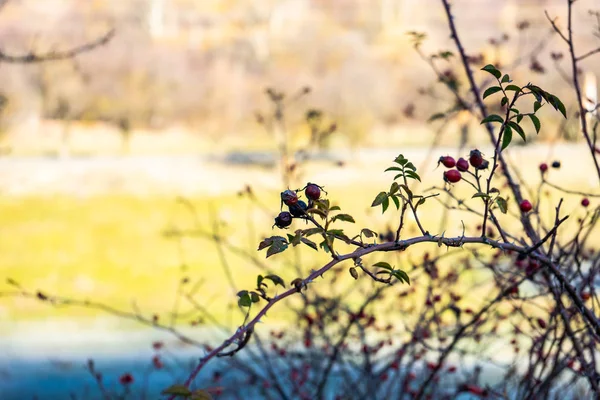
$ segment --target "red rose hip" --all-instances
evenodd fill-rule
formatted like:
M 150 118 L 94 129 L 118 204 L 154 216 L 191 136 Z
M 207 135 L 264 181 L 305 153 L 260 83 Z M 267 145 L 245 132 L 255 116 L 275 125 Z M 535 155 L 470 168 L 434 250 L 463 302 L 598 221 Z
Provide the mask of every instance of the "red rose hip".
M 438 161 L 438 166 L 441 162 L 445 167 L 449 168 L 453 168 L 456 164 L 456 163 L 453 157 L 449 156 L 441 156 Z
M 469 168 L 469 162 L 463 158 L 461 156 L 456 163 L 456 168 L 461 172 L 466 172 Z
M 444 173 L 444 179 L 446 182 L 455 183 L 460 181 L 462 177 L 460 172 L 457 170 L 449 170 L 445 172 Z
M 469 161 L 472 166 L 476 168 L 480 167 L 483 163 L 483 157 L 480 151 L 476 149 L 472 150 L 471 151 L 469 157 Z
M 582 206 L 587 207 L 589 206 L 590 202 L 588 198 L 584 198 L 583 200 L 582 198 L 581 204 Z
M 539 168 L 541 172 L 542 173 L 546 172 L 548 169 L 548 165 L 547 163 L 543 163 L 541 164 L 540 164 Z
M 531 203 L 527 200 L 522 200 L 519 205 L 520 209 L 523 213 L 526 213 L 532 210 L 533 207 Z
M 321 193 L 321 189 L 318 185 L 311 183 L 309 183 L 306 188 L 305 191 L 306 196 L 311 200 L 318 200 L 320 197 Z

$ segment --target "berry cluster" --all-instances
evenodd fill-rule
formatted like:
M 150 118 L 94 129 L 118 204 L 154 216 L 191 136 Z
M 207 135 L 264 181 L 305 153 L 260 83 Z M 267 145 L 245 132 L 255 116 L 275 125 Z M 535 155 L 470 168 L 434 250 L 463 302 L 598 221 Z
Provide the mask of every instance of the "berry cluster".
M 306 218 L 308 209 L 313 206 L 314 202 L 320 199 L 321 195 L 324 191 L 322 187 L 316 184 L 309 182 L 303 189 L 293 190 L 288 189 L 281 193 L 281 202 L 287 206 L 289 211 L 283 211 L 276 217 L 274 226 L 282 229 L 290 226 L 293 218 Z M 308 200 L 308 204 L 299 198 L 297 193 L 304 190 L 304 193 Z
M 451 169 L 444 172 L 444 181 L 451 183 L 458 183 L 462 178 L 461 172 L 468 172 L 470 165 L 476 170 L 483 170 L 489 168 L 489 161 L 484 159 L 482 154 L 479 150 L 475 149 L 470 151 L 469 157 L 468 161 L 462 157 L 457 160 L 450 156 L 443 156 L 439 158 L 438 163 L 443 165 L 447 168 L 452 168 L 456 167 L 456 169 Z

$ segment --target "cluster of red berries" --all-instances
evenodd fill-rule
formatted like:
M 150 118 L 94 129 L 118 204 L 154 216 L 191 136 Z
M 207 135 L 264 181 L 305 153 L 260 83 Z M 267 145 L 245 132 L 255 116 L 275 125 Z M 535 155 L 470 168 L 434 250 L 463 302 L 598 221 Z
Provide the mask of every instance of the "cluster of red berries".
M 281 193 L 281 202 L 287 206 L 288 206 L 289 211 L 282 211 L 275 219 L 275 226 L 282 229 L 290 226 L 293 218 L 302 218 L 306 216 L 306 212 L 313 202 L 319 200 L 323 187 L 313 183 L 308 183 L 303 190 L 309 201 L 308 204 L 302 200 L 299 199 L 297 193 L 299 190 L 296 191 L 288 189 Z
M 489 161 L 485 160 L 479 150 L 475 149 L 470 151 L 469 157 L 468 161 L 462 157 L 457 160 L 450 156 L 443 156 L 438 159 L 438 166 L 441 162 L 446 168 L 452 168 L 456 167 L 456 169 L 451 169 L 444 172 L 444 181 L 451 183 L 458 183 L 462 178 L 461 172 L 468 172 L 470 165 L 477 170 L 487 169 L 489 166 Z

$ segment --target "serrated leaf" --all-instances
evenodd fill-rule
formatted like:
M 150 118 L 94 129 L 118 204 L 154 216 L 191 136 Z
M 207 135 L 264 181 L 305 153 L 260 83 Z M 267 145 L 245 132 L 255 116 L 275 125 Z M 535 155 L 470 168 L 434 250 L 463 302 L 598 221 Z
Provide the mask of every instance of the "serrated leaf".
M 280 285 L 285 288 L 285 285 L 283 279 L 277 275 L 273 274 L 272 274 L 264 276 L 264 279 L 268 279 L 272 281 L 275 285 Z
M 306 238 L 302 238 L 301 241 L 306 245 L 310 247 L 316 251 L 318 251 L 318 249 L 316 243 L 315 243 L 310 240 Z
M 489 64 L 484 67 L 481 70 L 485 71 L 493 75 L 496 79 L 500 79 L 502 75 L 500 71 L 494 66 L 491 64 Z
M 389 198 L 386 196 L 382 203 L 382 213 L 385 213 L 389 206 Z
M 483 99 L 485 99 L 491 95 L 501 91 L 503 89 L 499 86 L 492 86 L 485 90 L 485 91 L 483 94 Z
M 515 85 L 507 85 L 505 89 L 505 91 L 513 91 L 517 92 L 521 91 L 521 88 L 519 86 Z
M 332 218 L 332 222 L 338 220 L 346 222 L 355 223 L 355 221 L 354 219 L 351 215 L 347 214 L 338 214 Z
M 362 234 L 367 238 L 371 238 L 377 236 L 377 233 L 367 228 L 363 228 L 361 231 L 361 235 Z
M 502 140 L 502 146 L 501 150 L 503 150 L 511 143 L 512 139 L 512 131 L 511 127 L 507 125 L 505 128 Z
M 174 384 L 161 392 L 162 395 L 170 395 L 188 397 L 192 395 L 192 394 L 191 390 L 184 385 L 182 384 Z
M 397 209 L 397 211 L 400 207 L 399 201 L 397 196 L 391 196 L 392 199 Z
M 305 236 L 310 236 L 312 235 L 321 233 L 323 230 L 320 228 L 311 228 L 303 230 L 304 237 Z
M 269 246 L 271 246 L 274 241 L 285 241 L 285 238 L 281 236 L 272 236 L 268 238 L 266 238 L 260 242 L 258 249 L 259 251 Z
M 507 201 L 503 198 L 501 197 L 497 197 L 496 200 L 496 202 L 502 213 L 505 214 L 507 213 L 508 207 Z
M 380 192 L 376 197 L 373 202 L 371 206 L 371 207 L 375 207 L 383 203 L 383 201 L 387 199 L 388 196 L 386 192 Z
M 536 130 L 536 132 L 538 135 L 541 128 L 541 124 L 539 118 L 533 114 L 529 114 L 528 116 L 529 116 Z
M 410 285 L 410 279 L 406 272 L 405 272 L 401 270 L 394 270 L 392 274 L 394 276 L 399 280 L 402 282 L 403 281 Z
M 373 267 L 383 268 L 392 272 L 393 268 L 390 264 L 386 262 L 381 261 L 374 264 Z
M 329 246 L 325 240 L 324 241 L 319 244 L 319 245 L 325 252 L 330 253 L 331 253 Z
M 492 114 L 482 120 L 480 124 L 490 123 L 493 122 L 504 123 L 504 119 L 500 116 L 496 114 Z
M 268 249 L 267 251 L 266 258 L 268 258 L 273 255 L 280 253 L 284 251 L 288 248 L 288 244 L 280 241 L 275 241 Z
M 519 134 L 523 140 L 524 141 L 526 141 L 526 138 L 524 130 L 516 122 L 512 121 L 511 120 L 508 124 L 511 128 Z

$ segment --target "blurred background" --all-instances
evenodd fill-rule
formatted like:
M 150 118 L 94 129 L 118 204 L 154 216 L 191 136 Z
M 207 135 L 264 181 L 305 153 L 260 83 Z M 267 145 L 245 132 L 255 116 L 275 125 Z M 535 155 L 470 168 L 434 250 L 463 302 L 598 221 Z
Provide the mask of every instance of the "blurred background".
M 289 187 L 300 188 L 308 181 L 322 184 L 341 207 L 355 216 L 358 225 L 384 232 L 392 223 L 369 208 L 373 196 L 390 182 L 382 172 L 400 151 L 419 165 L 424 189 L 441 183 L 441 171 L 433 169 L 439 155 L 465 156 L 475 145 L 492 154 L 478 120 L 455 108 L 454 95 L 441 85 L 436 70 L 454 86 L 466 92 L 467 79 L 455 53 L 440 0 L 8 0 L 0 8 L 0 48 L 6 55 L 47 54 L 90 43 L 113 28 L 116 34 L 108 43 L 68 59 L 36 63 L 0 63 L 0 278 L 0 292 L 13 293 L 15 287 L 82 301 L 96 302 L 145 317 L 172 318 L 183 279 L 202 286 L 200 300 L 218 320 L 234 328 L 241 320 L 233 288 L 252 287 L 257 273 L 240 254 L 221 254 L 213 243 L 198 237 L 176 237 L 173 230 L 213 229 L 253 253 L 261 238 L 272 235 L 272 219 L 279 211 L 279 192 Z M 39 388 L 60 387 L 78 371 L 88 357 L 136 360 L 151 352 L 150 343 L 168 335 L 88 305 L 56 307 L 25 296 L 0 296 L 0 392 L 30 394 Z M 565 26 L 566 1 L 555 0 L 455 0 L 456 22 L 479 83 L 490 76 L 476 71 L 491 62 L 522 86 L 530 81 L 560 96 L 572 116 L 575 106 L 565 45 L 552 31 L 544 10 Z M 588 161 L 576 117 L 562 122 L 557 114 L 543 109 L 544 128 L 537 137 L 530 128 L 527 144 L 515 148 L 511 156 L 525 178 L 538 179 L 537 163 L 557 159 L 586 167 Z M 574 10 L 576 45 L 581 53 L 599 46 L 597 6 L 595 0 L 579 0 Z M 580 64 L 586 94 L 595 97 L 600 64 L 592 56 Z M 594 176 L 582 173 L 574 177 L 561 169 L 554 177 L 581 191 L 595 185 Z M 190 318 L 172 323 L 198 337 L 213 339 L 212 324 L 205 321 L 190 328 Z M 298 169 L 285 179 L 278 168 L 282 146 Z M 303 261 L 306 271 L 328 257 L 310 254 Z M 287 320 L 284 314 L 272 313 L 270 324 Z M 439 221 L 433 204 L 428 219 Z M 45 376 L 32 384 L 33 370 Z M 270 264 L 274 269 L 286 262 L 277 259 Z M 460 234 L 459 218 L 450 226 Z M 123 371 L 107 360 L 107 368 Z

